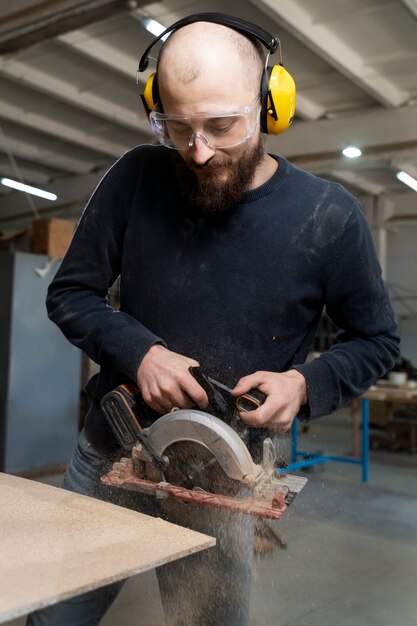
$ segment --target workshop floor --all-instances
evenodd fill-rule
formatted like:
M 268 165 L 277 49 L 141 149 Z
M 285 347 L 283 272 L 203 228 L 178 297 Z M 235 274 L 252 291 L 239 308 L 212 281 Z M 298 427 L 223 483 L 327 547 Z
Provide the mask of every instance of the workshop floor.
M 368 485 L 361 483 L 359 467 L 350 464 L 330 463 L 312 468 L 308 473 L 309 482 L 284 518 L 272 525 L 288 544 L 288 548 L 256 558 L 252 592 L 250 626 L 408 626 L 415 626 L 417 622 L 417 456 L 379 451 L 371 453 L 370 479 Z M 151 571 L 130 579 L 103 621 L 102 626 L 163 626 L 164 622 L 155 573 Z M 323 451 L 341 455 L 349 454 L 350 445 L 350 423 L 348 411 L 342 411 L 332 417 L 324 418 L 312 424 L 306 434 L 301 435 L 300 446 L 307 451 Z M 26 621 L 22 618 L 8 622 L 8 626 L 23 626 Z M 287 440 L 282 447 L 284 452 L 288 450 Z

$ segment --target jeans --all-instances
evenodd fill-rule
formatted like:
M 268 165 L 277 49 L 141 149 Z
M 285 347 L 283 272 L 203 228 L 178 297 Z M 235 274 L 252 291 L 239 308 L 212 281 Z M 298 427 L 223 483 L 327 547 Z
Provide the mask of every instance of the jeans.
M 73 458 L 64 477 L 63 488 L 100 499 L 150 515 L 156 515 L 169 521 L 217 537 L 216 546 L 156 568 L 165 616 L 166 626 L 246 626 L 248 617 L 253 549 L 253 519 L 247 516 L 207 507 L 192 506 L 173 501 L 159 501 L 152 497 L 101 485 L 99 478 L 111 468 L 111 461 L 98 452 L 82 432 Z M 32 613 L 27 618 L 26 626 L 97 626 L 104 615 L 122 589 L 124 581 L 119 581 Z

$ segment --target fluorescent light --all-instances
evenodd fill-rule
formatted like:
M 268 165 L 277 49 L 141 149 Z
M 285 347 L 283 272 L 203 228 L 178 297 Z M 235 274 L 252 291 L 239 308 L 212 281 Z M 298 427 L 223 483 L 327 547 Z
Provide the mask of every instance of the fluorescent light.
M 342 152 L 343 155 L 350 158 L 355 158 L 360 157 L 362 153 L 360 149 L 354 146 L 349 146 L 345 148 L 344 148 Z
M 142 21 L 143 24 L 146 29 L 147 30 L 156 37 L 157 37 L 166 30 L 166 27 L 161 24 L 155 20 L 151 18 L 143 18 Z M 167 33 L 164 37 L 160 38 L 165 41 L 171 33 Z
M 8 187 L 21 191 L 53 201 L 57 200 L 57 196 L 54 194 L 35 187 L 30 186 L 7 178 L 1 178 L 0 183 Z
M 403 171 L 397 171 L 396 176 L 399 180 L 412 189 L 417 192 L 417 180 L 405 172 Z

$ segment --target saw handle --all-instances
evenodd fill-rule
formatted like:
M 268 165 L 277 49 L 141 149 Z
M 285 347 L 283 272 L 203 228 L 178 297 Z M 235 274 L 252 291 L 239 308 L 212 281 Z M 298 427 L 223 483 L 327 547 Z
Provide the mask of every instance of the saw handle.
M 121 384 L 103 397 L 100 403 L 101 409 L 120 446 L 126 450 L 131 450 L 136 443 L 140 442 L 150 456 L 156 468 L 163 471 L 167 466 L 169 462 L 167 457 L 158 453 L 147 439 L 146 434 L 143 430 L 137 418 L 137 414 L 149 421 L 151 413 L 159 417 L 159 415 L 147 406 L 142 397 L 137 387 L 129 384 Z
M 229 411 L 229 407 L 224 396 L 221 392 L 220 387 L 216 388 L 212 379 L 204 373 L 200 366 L 192 366 L 188 369 L 192 375 L 200 386 L 203 388 L 207 395 L 210 408 L 221 415 L 228 415 Z
M 231 388 L 207 375 L 202 370 L 198 365 L 197 367 L 190 367 L 189 371 L 206 392 L 211 406 L 217 409 L 217 411 L 223 414 L 227 414 L 231 405 L 236 408 L 238 412 L 247 412 L 255 410 L 261 406 L 266 399 L 266 395 L 254 388 L 253 393 L 246 393 L 237 397 L 233 396 Z
M 134 411 L 135 401 L 135 397 L 139 390 L 132 385 L 123 385 L 117 387 L 101 398 L 100 407 L 107 421 L 120 446 L 127 450 L 132 449 L 138 439 L 138 436 L 142 430 Z
M 241 412 L 247 412 L 255 410 L 261 406 L 264 402 L 266 398 L 265 395 L 263 399 L 259 399 L 254 396 L 247 393 L 240 396 L 236 398 L 236 408 Z M 260 394 L 262 392 L 257 392 Z

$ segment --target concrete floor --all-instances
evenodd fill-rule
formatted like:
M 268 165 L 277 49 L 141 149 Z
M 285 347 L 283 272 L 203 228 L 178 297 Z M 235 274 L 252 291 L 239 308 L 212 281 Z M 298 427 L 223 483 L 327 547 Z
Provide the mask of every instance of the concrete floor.
M 308 473 L 309 482 L 284 518 L 272 524 L 288 543 L 287 549 L 256 558 L 252 591 L 250 626 L 416 626 L 417 619 L 417 456 L 412 457 L 404 453 L 378 452 L 371 452 L 370 479 L 368 485 L 361 484 L 359 467 L 347 464 L 330 463 L 312 468 Z M 155 573 L 151 571 L 130 579 L 103 622 L 103 626 L 163 626 L 164 622 Z M 332 417 L 324 418 L 312 424 L 308 433 L 301 436 L 300 445 L 304 450 L 319 450 L 340 455 L 348 454 L 350 447 L 350 422 L 347 412 L 342 411 Z M 26 621 L 22 618 L 8 622 L 8 626 L 23 626 Z M 288 450 L 288 441 L 284 441 L 282 447 L 284 455 Z

